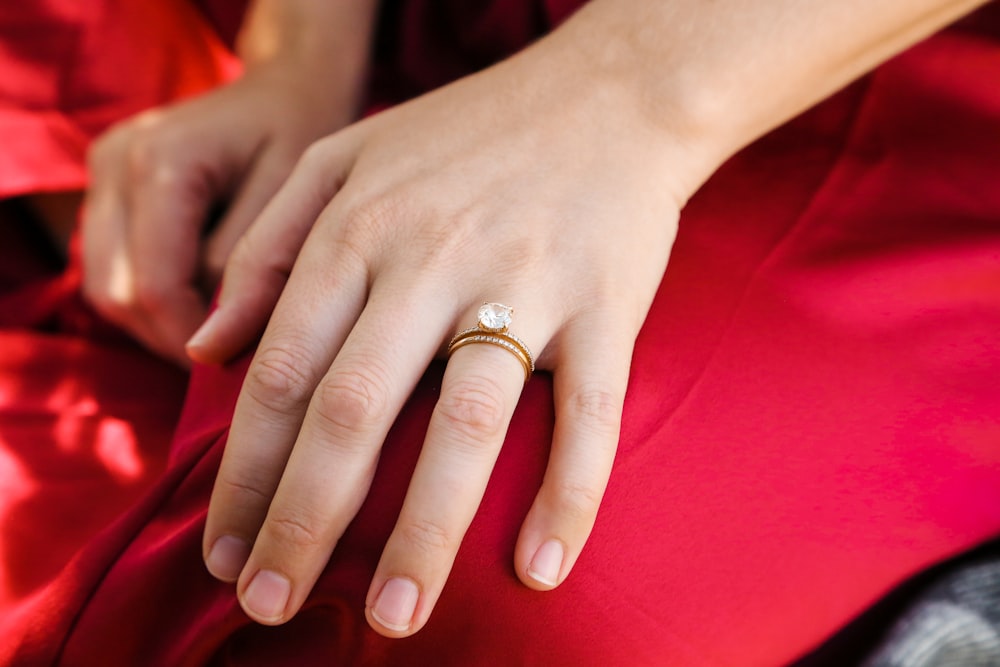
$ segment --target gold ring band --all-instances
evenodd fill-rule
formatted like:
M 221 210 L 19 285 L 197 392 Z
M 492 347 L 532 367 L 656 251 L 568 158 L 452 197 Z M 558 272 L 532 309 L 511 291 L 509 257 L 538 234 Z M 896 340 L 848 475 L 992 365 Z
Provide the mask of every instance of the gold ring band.
M 524 369 L 526 383 L 535 368 L 534 359 L 527 345 L 518 337 L 510 333 L 507 329 L 514 309 L 495 303 L 484 303 L 479 312 L 479 321 L 477 326 L 457 333 L 449 342 L 448 351 L 449 356 L 456 350 L 467 345 L 481 343 L 490 344 L 505 349 L 516 357 Z

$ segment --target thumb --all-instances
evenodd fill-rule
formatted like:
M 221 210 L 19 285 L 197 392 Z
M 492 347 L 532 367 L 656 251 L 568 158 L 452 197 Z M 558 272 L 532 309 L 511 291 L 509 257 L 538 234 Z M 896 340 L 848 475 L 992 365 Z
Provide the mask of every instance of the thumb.
M 195 361 L 205 363 L 224 363 L 247 348 L 260 334 L 282 291 L 300 250 L 317 218 L 345 183 L 353 165 L 359 143 L 355 134 L 339 133 L 312 145 L 302 156 L 288 180 L 237 243 L 226 265 L 216 310 L 187 343 L 187 354 Z
M 207 293 L 213 292 L 220 282 L 228 259 L 240 238 L 279 190 L 295 166 L 295 160 L 301 152 L 270 145 L 264 149 L 260 158 L 252 165 L 250 173 L 244 179 L 221 220 L 202 245 L 202 255 L 200 259 L 201 287 Z

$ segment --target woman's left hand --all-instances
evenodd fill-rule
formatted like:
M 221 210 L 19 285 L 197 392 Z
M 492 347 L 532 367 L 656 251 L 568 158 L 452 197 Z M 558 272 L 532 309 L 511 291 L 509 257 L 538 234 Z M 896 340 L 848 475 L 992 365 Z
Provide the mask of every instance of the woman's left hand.
M 209 509 L 203 547 L 208 569 L 219 579 L 236 582 L 242 606 L 253 619 L 269 625 L 287 621 L 299 610 L 367 493 L 388 430 L 423 372 L 456 331 L 474 325 L 479 304 L 489 300 L 516 307 L 511 328 L 554 376 L 556 425 L 545 479 L 520 532 L 515 555 L 516 573 L 528 587 L 547 591 L 565 580 L 589 536 L 613 464 L 633 345 L 663 274 L 676 230 L 679 209 L 696 176 L 682 172 L 684 144 L 644 117 L 641 102 L 619 91 L 612 80 L 597 80 L 585 62 L 547 40 L 506 62 L 341 131 L 310 148 L 284 187 L 238 244 L 226 269 L 218 308 L 188 346 L 193 358 L 214 363 L 233 357 L 267 324 L 243 386 Z M 390 638 L 411 635 L 427 622 L 487 484 L 526 376 L 511 351 L 490 344 L 472 344 L 453 353 L 405 502 L 371 584 L 366 613 L 373 628 Z

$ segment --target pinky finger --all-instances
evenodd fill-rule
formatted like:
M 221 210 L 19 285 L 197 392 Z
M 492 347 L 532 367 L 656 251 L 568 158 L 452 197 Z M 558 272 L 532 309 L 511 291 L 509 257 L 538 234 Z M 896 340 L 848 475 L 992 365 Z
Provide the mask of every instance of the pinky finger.
M 571 323 L 560 335 L 559 356 L 555 372 L 555 398 L 556 420 L 551 454 L 541 488 L 522 526 L 515 552 L 515 569 L 523 583 L 536 590 L 549 590 L 561 584 L 571 570 L 591 533 L 607 485 L 618 444 L 622 411 L 635 333 L 610 324 L 602 330 L 591 322 L 605 319 L 594 316 L 585 326 Z

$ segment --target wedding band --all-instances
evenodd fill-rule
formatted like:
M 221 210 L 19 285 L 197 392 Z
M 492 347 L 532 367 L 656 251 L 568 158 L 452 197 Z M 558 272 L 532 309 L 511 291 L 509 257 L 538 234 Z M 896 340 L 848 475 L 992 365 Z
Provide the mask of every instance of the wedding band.
M 479 343 L 491 344 L 506 350 L 515 356 L 521 364 L 525 373 L 525 382 L 529 379 L 534 369 L 534 359 L 527 345 L 519 338 L 507 331 L 513 315 L 513 308 L 497 303 L 486 302 L 479 308 L 477 326 L 459 332 L 451 340 L 448 346 L 449 356 L 456 350 L 467 345 Z

